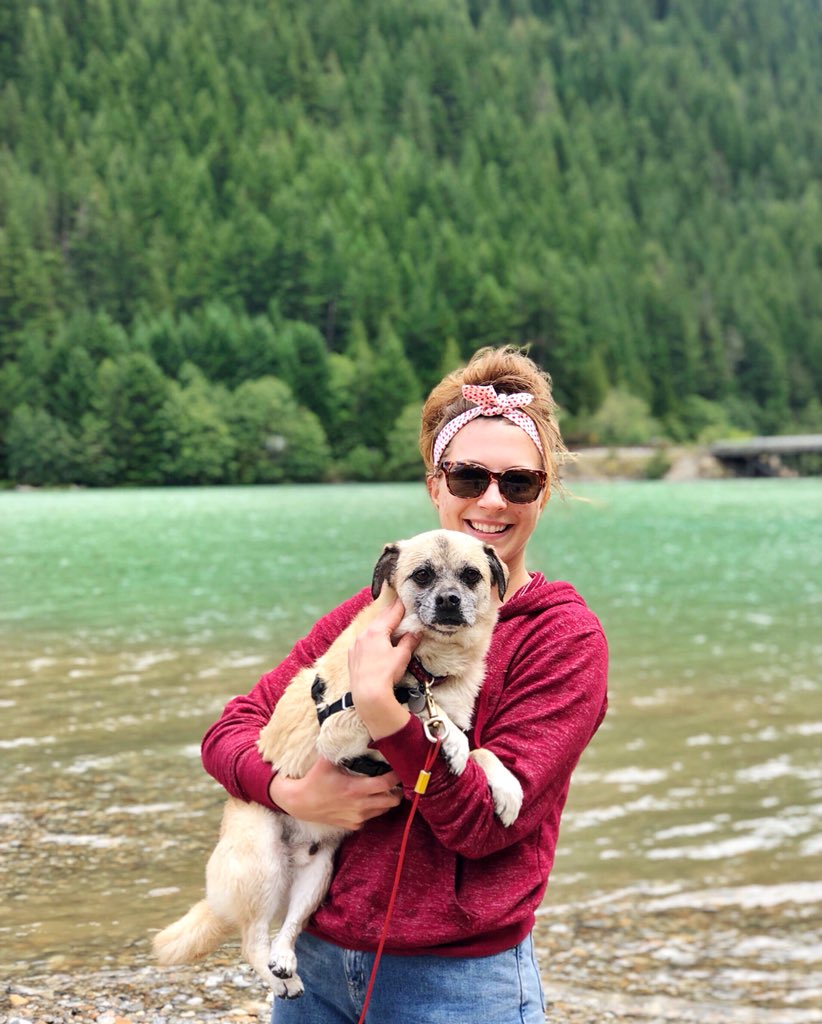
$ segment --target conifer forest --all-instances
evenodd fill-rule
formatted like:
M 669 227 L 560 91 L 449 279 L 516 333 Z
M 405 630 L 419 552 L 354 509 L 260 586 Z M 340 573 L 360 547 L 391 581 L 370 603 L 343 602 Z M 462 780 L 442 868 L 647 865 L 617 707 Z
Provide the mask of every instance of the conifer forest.
M 822 432 L 822 6 L 818 0 L 15 0 L 3 0 L 0 26 L 0 479 L 20 484 L 145 485 L 416 478 L 422 471 L 416 449 L 419 403 L 433 384 L 483 344 L 521 343 L 552 376 L 569 444 L 702 440 L 748 433 Z

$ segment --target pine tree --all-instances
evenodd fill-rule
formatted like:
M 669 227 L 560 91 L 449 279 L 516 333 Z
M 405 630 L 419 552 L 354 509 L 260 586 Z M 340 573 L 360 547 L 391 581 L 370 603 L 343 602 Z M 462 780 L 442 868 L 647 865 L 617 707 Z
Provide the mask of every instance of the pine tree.
M 118 358 L 105 360 L 100 366 L 95 411 L 104 425 L 106 452 L 113 464 L 117 482 L 126 484 L 155 485 L 166 481 L 173 442 L 170 438 L 167 405 L 171 386 L 155 362 L 145 353 L 132 353 Z

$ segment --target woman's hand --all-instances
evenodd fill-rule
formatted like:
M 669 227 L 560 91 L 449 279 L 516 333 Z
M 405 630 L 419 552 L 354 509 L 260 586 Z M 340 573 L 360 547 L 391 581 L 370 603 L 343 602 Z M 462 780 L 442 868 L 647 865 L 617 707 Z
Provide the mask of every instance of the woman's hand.
M 399 625 L 405 613 L 402 603 L 398 598 L 392 605 L 378 613 L 365 630 L 357 638 L 348 653 L 349 680 L 354 704 L 372 739 L 377 740 L 399 731 L 411 716 L 406 708 L 398 702 L 394 693 L 394 685 L 402 679 L 408 664 L 419 642 L 419 637 L 411 633 L 403 635 L 395 646 L 391 640 L 392 633 Z
M 398 775 L 392 772 L 376 777 L 351 775 L 320 757 L 306 775 L 298 780 L 279 775 L 273 777 L 269 786 L 269 796 L 286 813 L 302 820 L 353 830 L 357 830 L 368 820 L 381 814 L 399 804 L 402 798 Z

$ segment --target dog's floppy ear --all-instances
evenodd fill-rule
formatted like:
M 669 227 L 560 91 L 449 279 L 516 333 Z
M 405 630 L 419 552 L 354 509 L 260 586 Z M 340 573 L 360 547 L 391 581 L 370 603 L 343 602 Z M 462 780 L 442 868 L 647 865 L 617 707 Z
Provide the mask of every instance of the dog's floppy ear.
M 489 545 L 483 545 L 489 564 L 493 583 L 497 586 L 499 594 L 500 600 L 503 600 L 507 587 L 507 573 L 505 568 L 493 548 Z
M 385 582 L 391 580 L 396 568 L 399 556 L 399 547 L 395 544 L 387 544 L 376 564 L 373 575 L 371 591 L 373 599 L 376 600 L 380 593 Z

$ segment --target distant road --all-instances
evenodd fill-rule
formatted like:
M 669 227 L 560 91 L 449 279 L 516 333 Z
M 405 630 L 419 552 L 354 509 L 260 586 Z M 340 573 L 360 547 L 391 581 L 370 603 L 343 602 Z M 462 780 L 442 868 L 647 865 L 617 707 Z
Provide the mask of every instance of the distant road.
M 720 459 L 747 458 L 770 454 L 781 455 L 813 452 L 822 454 L 822 433 L 813 435 L 794 435 L 755 437 L 742 440 L 726 440 L 716 442 L 710 446 L 711 454 Z

